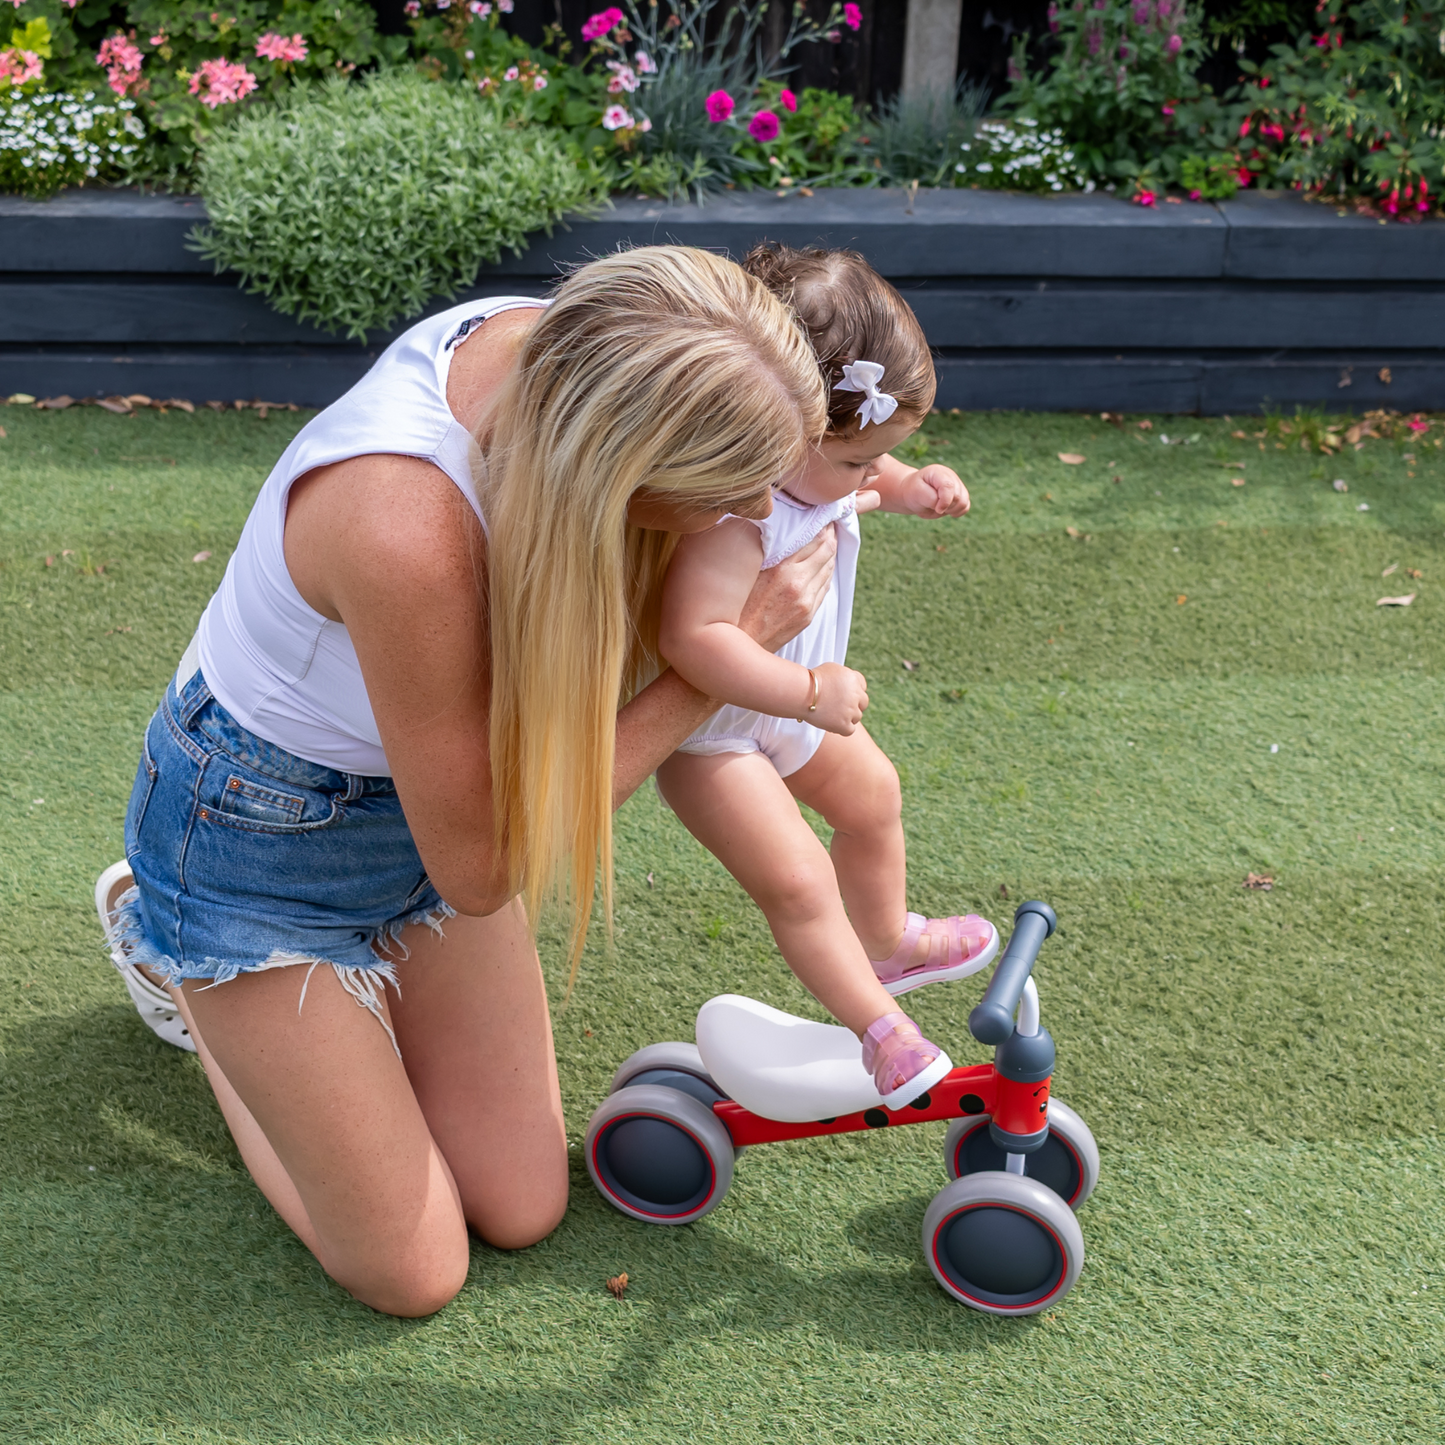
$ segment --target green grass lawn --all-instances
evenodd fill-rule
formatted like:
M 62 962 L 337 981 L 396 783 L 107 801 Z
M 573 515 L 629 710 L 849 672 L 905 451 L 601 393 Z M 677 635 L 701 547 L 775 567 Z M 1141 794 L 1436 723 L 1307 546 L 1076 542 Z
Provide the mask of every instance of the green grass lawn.
M 575 1158 L 573 1207 L 552 1239 L 517 1256 L 475 1246 L 468 1287 L 432 1320 L 396 1322 L 350 1301 L 272 1215 L 240 1166 L 195 1059 L 164 1047 L 141 1025 L 104 957 L 89 897 L 95 874 L 115 857 L 142 728 L 224 565 L 258 485 L 301 420 L 290 416 L 0 412 L 0 964 L 0 1440 L 7 1442 L 628 1442 L 1087 1445 L 1120 1442 L 1437 1442 L 1445 1437 L 1445 1057 L 1445 848 L 1445 428 L 1324 458 L 1251 422 L 1155 418 L 1152 432 L 1076 416 L 934 417 L 927 436 L 974 489 L 975 516 L 946 524 L 868 516 L 852 660 L 871 680 L 869 723 L 904 777 L 914 908 L 985 912 L 1005 924 L 1020 897 L 1049 899 L 1062 923 L 1037 967 L 1045 1017 L 1060 1049 L 1054 1093 L 1084 1114 L 1102 1149 L 1102 1182 L 1080 1215 L 1089 1254 L 1079 1285 L 1052 1313 L 1005 1322 L 951 1304 L 923 1266 L 918 1228 L 943 1175 L 941 1125 L 751 1150 L 718 1211 L 676 1231 L 634 1224 L 602 1205 Z M 697 1005 L 728 990 L 815 1015 L 742 893 L 645 789 L 620 814 L 616 942 L 595 941 L 556 1036 L 574 1143 L 619 1060 L 647 1041 L 690 1038 Z M 979 979 L 909 996 L 920 1023 L 962 1063 L 985 1058 L 965 1029 Z M 550 935 L 543 948 L 560 1000 L 564 966 Z M 620 1303 L 602 1286 L 622 1269 L 633 1283 Z M 1243 889 L 1248 871 L 1274 875 L 1272 893 Z M 1378 597 L 1413 591 L 1411 608 L 1377 608 Z

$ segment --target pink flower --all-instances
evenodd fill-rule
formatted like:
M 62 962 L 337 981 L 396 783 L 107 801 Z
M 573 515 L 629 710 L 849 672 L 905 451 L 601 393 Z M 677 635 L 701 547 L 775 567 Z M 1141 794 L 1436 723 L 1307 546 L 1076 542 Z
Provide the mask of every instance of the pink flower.
M 164 31 L 162 31 L 149 37 L 149 43 L 154 47 L 159 47 L 167 43 L 168 37 Z
M 517 66 L 511 66 L 504 73 L 503 79 L 506 81 L 514 81 L 518 80 L 520 72 Z
M 602 126 L 609 131 L 614 131 L 625 128 L 631 128 L 634 124 L 634 119 L 622 105 L 614 104 L 606 109 L 602 117 Z
M 406 0 L 404 7 L 404 12 L 408 18 L 416 18 L 420 13 L 420 5 L 419 0 Z
M 1058 19 L 1059 9 L 1057 3 L 1050 3 L 1046 11 L 1048 27 L 1051 33 L 1058 33 L 1060 27 Z
M 732 116 L 735 106 L 733 99 L 725 90 L 717 90 L 707 96 L 705 105 L 709 121 L 714 124 L 724 122 Z
M 1171 104 L 1164 104 L 1161 108 L 1161 112 L 1164 116 L 1171 117 L 1176 114 L 1175 107 Z
M 501 13 L 508 14 L 512 13 L 514 9 L 514 5 L 513 0 L 497 0 L 498 8 Z
M 1181 51 L 1183 42 L 1181 36 L 1177 34 L 1169 35 L 1165 49 L 1170 56 L 1177 56 Z
M 41 77 L 43 70 L 43 62 L 35 52 L 16 48 L 0 51 L 0 88 L 7 84 L 18 87 Z
M 1246 118 L 1241 124 L 1239 134 L 1240 138 L 1247 137 L 1250 133 L 1252 122 L 1250 118 Z
M 747 128 L 749 134 L 757 141 L 767 143 L 776 138 L 781 128 L 781 121 L 775 112 L 764 110 L 755 114 L 749 122 Z
M 1201 190 L 1194 189 L 1189 192 L 1189 201 L 1198 202 L 1203 199 Z
M 843 16 L 844 22 L 848 27 L 856 32 L 861 28 L 862 14 L 860 7 L 851 1 L 843 5 Z
M 643 50 L 638 50 L 635 56 L 636 72 L 641 75 L 655 74 L 657 70 L 657 65 L 647 52 Z
M 649 119 L 644 117 L 636 127 L 640 132 L 645 133 L 649 132 L 652 128 L 652 123 Z
M 261 36 L 256 43 L 256 53 L 259 58 L 285 63 L 294 63 L 305 59 L 308 53 L 308 48 L 302 35 L 298 32 L 288 39 L 284 36 L 276 33 L 268 33 Z
M 1429 430 L 1430 424 L 1424 420 L 1418 414 L 1406 423 L 1408 428 L 1412 433 L 1419 435 Z
M 256 78 L 243 64 L 230 62 L 222 58 L 214 58 L 202 62 L 190 79 L 189 93 L 199 96 L 202 104 L 213 110 L 224 104 L 236 103 L 256 89 L 258 84 Z
M 445 10 L 450 8 L 451 0 L 434 0 L 437 10 Z
M 600 39 L 623 21 L 623 12 L 614 6 L 591 15 L 582 27 L 582 38 L 589 43 Z
M 632 93 L 638 89 L 640 82 L 634 70 L 624 62 L 609 60 L 605 67 L 614 72 L 612 79 L 608 82 L 607 89 L 609 94 L 617 94 L 623 92 Z
M 1132 11 L 1132 16 L 1134 24 L 1141 27 L 1147 24 L 1150 16 L 1150 7 L 1149 0 L 1135 0 Z
M 827 32 L 825 37 L 829 43 L 838 44 L 841 40 L 841 32 L 835 29 Z
M 1134 203 L 1147 208 L 1152 208 L 1156 203 L 1156 195 L 1152 191 L 1144 190 L 1135 195 L 1133 198 Z
M 470 0 L 467 9 L 473 15 L 485 19 L 492 13 L 492 5 L 484 0 Z
M 539 91 L 547 87 L 548 83 L 548 78 L 544 75 L 539 73 L 533 77 L 533 87 L 534 91 Z
M 791 113 L 796 112 L 798 103 L 795 94 L 789 89 L 786 88 L 781 91 L 779 99 L 782 107 Z
M 103 40 L 96 56 L 97 64 L 106 68 L 108 84 L 115 93 L 123 97 L 140 84 L 143 59 L 141 51 L 121 33 L 117 33 Z

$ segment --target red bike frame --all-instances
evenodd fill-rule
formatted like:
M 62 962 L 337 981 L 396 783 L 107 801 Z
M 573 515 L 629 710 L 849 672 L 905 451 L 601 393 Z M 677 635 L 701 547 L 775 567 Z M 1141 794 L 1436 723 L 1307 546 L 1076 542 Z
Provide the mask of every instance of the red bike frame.
M 713 1104 L 713 1112 L 722 1121 L 736 1147 L 869 1130 L 879 1128 L 988 1114 L 999 1129 L 1020 1136 L 1033 1136 L 1045 1127 L 1051 1078 L 1033 1083 L 1019 1083 L 1000 1076 L 992 1063 L 954 1069 L 925 1094 L 899 1110 L 878 1107 L 831 1119 L 791 1123 L 759 1117 L 730 1099 Z

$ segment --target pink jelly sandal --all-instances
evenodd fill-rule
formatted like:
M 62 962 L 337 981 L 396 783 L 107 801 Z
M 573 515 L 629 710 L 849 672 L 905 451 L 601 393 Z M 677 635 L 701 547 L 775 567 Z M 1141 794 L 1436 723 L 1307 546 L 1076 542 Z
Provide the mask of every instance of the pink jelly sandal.
M 895 952 L 886 960 L 873 962 L 874 971 L 888 993 L 897 996 L 930 983 L 964 978 L 986 967 L 998 955 L 999 935 L 993 924 L 977 915 L 953 916 L 946 919 L 928 919 L 910 911 L 902 938 Z M 932 938 L 945 933 L 948 945 L 942 956 L 915 967 L 908 967 L 925 932 Z
M 875 1020 L 864 1033 L 862 1041 L 862 1065 L 873 1074 L 875 1087 L 889 1108 L 899 1109 L 912 1102 L 940 1082 L 952 1069 L 951 1061 L 941 1049 L 923 1037 L 915 1022 L 902 1012 L 890 1012 Z

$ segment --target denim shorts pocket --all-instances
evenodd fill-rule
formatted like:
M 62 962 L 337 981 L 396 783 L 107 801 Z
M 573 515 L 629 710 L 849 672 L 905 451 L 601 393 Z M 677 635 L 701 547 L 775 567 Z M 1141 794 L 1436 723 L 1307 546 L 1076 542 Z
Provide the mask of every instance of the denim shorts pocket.
M 127 858 L 133 858 L 139 846 L 138 839 L 148 805 L 155 786 L 158 770 L 151 752 L 148 726 L 142 738 L 142 752 L 127 810 L 124 827 L 124 845 Z
M 233 773 L 228 777 L 218 805 L 218 811 L 260 823 L 283 824 L 301 823 L 307 799 L 294 793 L 287 793 L 249 781 Z

